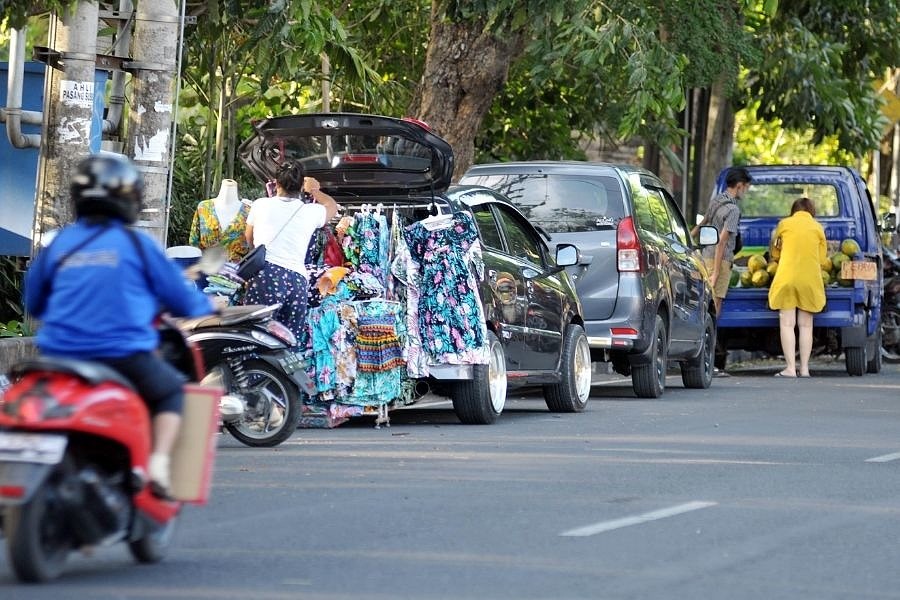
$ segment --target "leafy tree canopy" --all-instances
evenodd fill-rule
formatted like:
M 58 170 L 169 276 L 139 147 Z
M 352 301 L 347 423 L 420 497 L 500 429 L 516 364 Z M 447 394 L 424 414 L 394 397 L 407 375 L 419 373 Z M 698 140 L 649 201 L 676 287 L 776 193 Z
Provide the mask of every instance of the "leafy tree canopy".
M 747 76 L 745 101 L 748 105 L 758 101 L 757 115 L 764 120 L 780 119 L 787 128 L 801 130 L 811 128 L 814 132 L 813 142 L 817 144 L 833 134 L 841 147 L 859 156 L 875 146 L 882 136 L 881 103 L 872 87 L 872 80 L 882 76 L 886 69 L 900 65 L 900 38 L 897 34 L 897 20 L 900 9 L 898 0 L 795 0 L 779 3 L 776 16 L 757 30 L 757 44 L 763 51 L 763 61 Z

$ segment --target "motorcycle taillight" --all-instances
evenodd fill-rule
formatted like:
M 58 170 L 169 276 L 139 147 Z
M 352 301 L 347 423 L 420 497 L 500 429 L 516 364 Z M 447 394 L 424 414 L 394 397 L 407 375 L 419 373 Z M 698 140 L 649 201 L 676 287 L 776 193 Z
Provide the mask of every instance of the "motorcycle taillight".
M 72 406 L 60 404 L 58 400 L 44 388 L 42 384 L 38 384 L 33 388 L 11 397 L 7 395 L 1 406 L 3 414 L 23 423 L 35 423 L 43 420 L 65 418 L 71 415 L 74 409 Z
M 296 345 L 297 343 L 295 336 L 289 329 L 278 321 L 273 319 L 271 319 L 266 322 L 266 331 L 284 342 L 291 347 Z

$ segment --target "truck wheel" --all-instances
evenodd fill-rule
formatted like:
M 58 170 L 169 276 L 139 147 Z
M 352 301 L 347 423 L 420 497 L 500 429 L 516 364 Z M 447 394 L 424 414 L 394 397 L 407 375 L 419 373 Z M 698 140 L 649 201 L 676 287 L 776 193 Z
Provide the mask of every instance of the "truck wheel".
M 543 388 L 546 404 L 551 412 L 582 412 L 587 404 L 591 388 L 591 365 L 590 350 L 584 330 L 580 325 L 572 324 L 567 327 L 561 359 L 561 382 L 553 385 L 547 385 Z
M 455 413 L 463 424 L 492 424 L 501 413 L 505 405 L 507 388 L 505 354 L 501 343 L 494 333 L 488 331 L 489 363 L 485 365 L 474 365 L 474 380 L 459 382 L 453 386 L 451 399 Z
M 655 321 L 655 331 L 648 354 L 650 361 L 646 364 L 632 366 L 632 382 L 634 391 L 638 397 L 647 398 L 659 398 L 664 391 L 667 366 L 667 337 L 664 319 L 658 314 Z
M 873 337 L 874 338 L 873 345 L 872 356 L 868 362 L 866 371 L 869 373 L 876 374 L 880 372 L 882 367 L 882 354 L 881 350 L 882 342 L 882 334 L 880 326 Z
M 702 340 L 702 345 L 699 355 L 692 359 L 680 363 L 683 384 L 685 388 L 700 389 L 708 389 L 712 383 L 714 363 L 714 348 L 716 341 L 716 327 L 712 315 L 708 315 Z
M 852 376 L 861 376 L 865 374 L 867 362 L 865 345 L 862 347 L 849 347 L 844 349 L 845 357 L 845 364 L 847 373 Z

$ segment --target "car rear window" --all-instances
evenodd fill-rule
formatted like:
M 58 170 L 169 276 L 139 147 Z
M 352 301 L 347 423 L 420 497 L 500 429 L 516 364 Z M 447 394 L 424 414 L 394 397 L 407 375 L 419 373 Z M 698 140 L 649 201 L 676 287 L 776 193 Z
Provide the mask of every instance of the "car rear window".
M 335 136 L 278 137 L 274 136 L 267 142 L 267 155 L 278 163 L 289 158 L 301 161 L 307 170 L 326 170 L 332 168 L 351 169 L 355 168 L 366 169 L 379 168 L 423 172 L 427 172 L 432 164 L 431 149 L 412 140 L 398 136 L 352 135 L 333 135 Z
M 524 215 L 528 220 L 541 226 L 550 233 L 581 232 L 613 228 L 625 214 L 620 185 L 614 177 L 534 174 L 479 175 L 465 177 L 465 183 L 481 185 L 495 189 L 506 196 Z
M 754 181 L 740 203 L 742 217 L 753 217 L 774 216 L 781 217 L 789 215 L 793 202 L 802 197 L 806 197 L 812 200 L 816 210 L 816 215 L 820 217 L 835 216 L 840 215 L 840 209 L 837 190 L 832 184 L 812 183 L 770 183 Z

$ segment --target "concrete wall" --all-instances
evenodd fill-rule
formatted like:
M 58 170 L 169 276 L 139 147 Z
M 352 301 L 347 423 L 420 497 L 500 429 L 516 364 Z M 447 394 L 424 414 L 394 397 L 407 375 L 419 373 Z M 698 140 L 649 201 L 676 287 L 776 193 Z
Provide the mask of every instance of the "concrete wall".
M 0 374 L 6 373 L 12 365 L 21 360 L 36 356 L 37 350 L 34 342 L 34 338 L 28 337 L 13 337 L 11 338 L 0 338 Z

